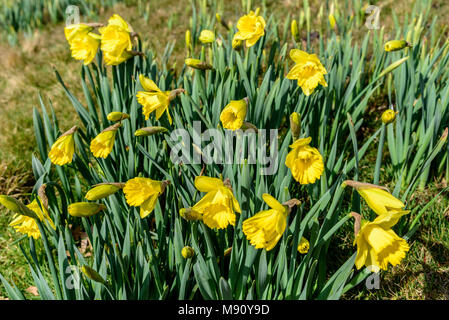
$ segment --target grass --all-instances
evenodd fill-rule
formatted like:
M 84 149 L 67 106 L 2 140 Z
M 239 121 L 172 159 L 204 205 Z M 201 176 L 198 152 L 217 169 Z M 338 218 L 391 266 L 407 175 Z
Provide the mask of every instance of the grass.
M 60 128 L 68 128 L 72 125 L 75 114 L 54 75 L 54 69 L 58 70 L 66 83 L 70 85 L 70 90 L 82 101 L 82 89 L 78 80 L 81 63 L 72 59 L 60 24 L 48 25 L 38 31 L 31 37 L 19 37 L 20 46 L 12 47 L 5 43 L 0 43 L 0 50 L 2 54 L 0 61 L 0 89 L 3 93 L 0 97 L 2 124 L 0 129 L 0 193 L 20 197 L 26 197 L 35 181 L 31 173 L 31 154 L 36 151 L 32 121 L 32 107 L 38 105 L 38 93 L 45 102 L 51 101 L 60 122 Z M 344 299 L 449 299 L 449 201 L 444 194 L 437 202 L 421 219 L 421 226 L 412 239 L 410 252 L 402 264 L 381 274 L 380 290 L 368 290 L 362 285 L 344 295 Z M 175 41 L 174 58 L 170 61 L 170 65 L 180 68 L 185 57 L 184 40 L 184 33 L 188 26 L 191 10 L 190 6 L 180 6 L 178 1 L 165 1 L 157 0 L 150 3 L 150 18 L 147 22 L 135 5 L 127 6 L 122 4 L 100 13 L 100 20 L 106 21 L 113 12 L 119 12 L 131 25 L 140 26 L 145 46 L 153 48 L 155 52 L 161 52 L 167 43 Z M 33 279 L 28 271 L 27 263 L 15 241 L 21 237 L 8 225 L 12 219 L 12 214 L 0 208 L 0 268 L 5 277 L 14 281 L 22 291 L 32 285 Z M 303 1 L 284 0 L 286 1 L 267 1 L 268 7 L 278 15 L 292 12 L 297 17 Z M 446 181 L 438 181 L 416 195 L 411 206 L 423 206 L 445 187 Z M 240 1 L 226 1 L 223 17 L 228 21 L 235 22 L 240 14 Z M 390 13 L 394 1 L 377 1 L 382 8 L 381 23 L 387 30 L 392 24 Z M 442 0 L 433 2 L 433 8 L 441 21 L 446 21 L 449 16 L 449 5 Z M 372 164 L 375 160 L 377 144 L 373 146 L 361 165 L 367 171 L 366 176 L 367 180 L 371 180 Z M 394 4 L 395 11 L 406 12 L 410 6 L 409 1 L 397 0 Z M 351 233 L 341 230 L 350 235 L 340 239 L 342 248 L 353 250 Z M 373 101 L 371 108 L 382 109 L 384 100 Z M 312 2 L 312 9 L 314 13 L 318 12 L 318 2 Z M 0 299 L 6 296 L 3 287 L 0 287 Z M 27 298 L 34 298 L 31 294 L 25 293 Z M 369 130 L 371 125 L 367 124 L 364 129 Z M 381 183 L 388 184 L 387 181 L 381 179 Z M 22 241 L 26 246 L 28 241 Z

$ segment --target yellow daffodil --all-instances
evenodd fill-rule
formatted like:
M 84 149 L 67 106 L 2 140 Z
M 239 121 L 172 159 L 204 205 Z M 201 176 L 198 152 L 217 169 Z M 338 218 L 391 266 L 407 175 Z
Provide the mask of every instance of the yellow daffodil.
M 96 214 L 101 211 L 106 209 L 106 207 L 104 204 L 100 204 L 91 202 L 75 202 L 77 203 L 73 203 L 68 206 L 68 212 L 71 216 L 78 217 L 88 217 Z
M 306 254 L 309 250 L 310 245 L 308 240 L 306 238 L 302 237 L 301 238 L 297 248 L 298 252 L 302 254 Z
M 110 121 L 115 122 L 124 120 L 129 118 L 130 117 L 129 114 L 124 113 L 116 111 L 114 112 L 112 112 L 107 115 L 107 119 Z
M 195 252 L 194 249 L 189 246 L 185 246 L 182 250 L 181 252 L 182 256 L 186 259 L 189 259 L 193 257 Z
M 409 246 L 405 240 L 401 238 L 391 229 L 398 221 L 402 215 L 409 213 L 409 211 L 391 211 L 383 215 L 378 216 L 373 222 L 366 222 L 362 221 L 361 227 L 357 234 L 354 242 L 357 246 L 357 254 L 355 262 L 356 269 L 360 269 L 364 266 L 368 267 L 374 272 L 378 268 L 383 270 L 387 270 L 388 264 L 395 265 L 399 264 L 409 250 Z
M 395 211 L 401 211 L 405 208 L 405 204 L 401 201 L 392 195 L 382 187 L 373 184 L 363 183 L 355 181 L 348 180 L 344 181 L 344 185 L 348 185 L 356 189 L 360 195 L 367 203 L 370 208 L 378 215 L 383 215 Z
M 283 205 L 270 195 L 265 193 L 262 197 L 265 202 L 271 209 L 258 212 L 253 216 L 243 221 L 242 229 L 247 238 L 256 249 L 264 249 L 268 251 L 274 248 L 285 231 L 287 223 L 288 207 Z
M 329 14 L 328 19 L 329 17 L 329 23 L 331 28 L 334 29 L 336 25 L 336 20 L 334 15 L 333 14 Z
M 124 183 L 104 183 L 96 185 L 86 193 L 85 198 L 88 200 L 93 201 L 105 198 L 115 193 L 120 190 L 124 187 Z
M 109 20 L 107 26 L 99 28 L 99 31 L 101 35 L 101 49 L 103 53 L 106 65 L 117 65 L 123 62 L 133 56 L 132 51 L 132 41 L 131 37 L 132 29 L 128 23 L 124 20 L 118 14 L 114 14 Z
M 168 108 L 171 100 L 172 100 L 180 93 L 185 91 L 182 89 L 176 89 L 172 91 L 161 91 L 154 82 L 150 79 L 140 74 L 139 76 L 139 80 L 142 86 L 145 91 L 139 91 L 136 96 L 139 103 L 143 106 L 143 110 L 142 110 L 146 120 L 148 120 L 149 116 L 152 112 L 156 111 L 156 121 L 160 118 L 165 111 L 166 113 L 170 124 L 172 124 L 172 119 L 169 113 L 169 109 Z
M 245 119 L 247 111 L 248 103 L 248 98 L 245 98 L 241 100 L 232 100 L 229 104 L 225 106 L 220 115 L 220 119 L 225 129 L 233 130 L 233 131 L 241 128 Z
M 391 109 L 386 109 L 388 110 L 384 111 L 381 117 L 383 123 L 385 124 L 389 124 L 395 121 L 396 116 L 396 112 L 395 111 Z
M 106 158 L 111 152 L 113 148 L 115 141 L 116 134 L 118 129 L 122 124 L 118 123 L 105 129 L 92 140 L 90 145 L 90 149 L 94 156 L 98 158 Z
M 21 233 L 26 234 L 30 237 L 37 239 L 40 237 L 40 231 L 35 219 L 24 215 L 19 214 L 14 217 L 14 220 L 8 225 L 13 227 L 16 231 Z M 31 209 L 42 222 L 48 222 L 53 229 L 57 229 L 56 228 L 45 207 L 41 204 L 41 208 L 35 198 L 31 203 L 26 206 L 27 208 Z
M 217 178 L 202 176 L 197 176 L 195 179 L 195 187 L 202 192 L 206 192 L 206 195 L 197 203 L 191 209 L 201 215 L 204 223 L 210 228 L 224 229 L 230 224 L 234 226 L 236 218 L 235 212 L 241 213 L 240 207 L 235 197 L 234 196 L 228 180 L 223 181 Z
M 215 35 L 213 31 L 209 30 L 202 30 L 200 34 L 199 39 L 203 44 L 210 43 L 212 43 L 215 39 Z
M 261 37 L 265 34 L 264 29 L 266 24 L 263 17 L 258 15 L 252 11 L 247 15 L 242 16 L 238 21 L 237 26 L 238 32 L 234 35 L 233 40 L 233 44 L 235 40 L 242 41 L 246 40 L 246 47 L 250 47 L 254 45 L 259 39 Z
M 154 209 L 156 205 L 158 197 L 164 192 L 165 188 L 169 183 L 169 181 L 158 181 L 147 178 L 140 177 L 136 177 L 127 181 L 123 189 L 126 199 L 127 203 L 132 206 L 140 206 L 140 217 L 144 218 L 151 213 Z
M 384 48 L 386 52 L 389 52 L 401 50 L 407 47 L 409 47 L 411 46 L 407 41 L 403 40 L 392 40 L 385 43 L 385 44 Z
M 66 38 L 69 43 L 71 52 L 73 58 L 77 60 L 83 60 L 84 65 L 87 65 L 92 62 L 95 57 L 99 47 L 100 43 L 101 36 L 90 31 L 94 28 L 84 24 L 76 24 L 68 26 L 64 29 Z
M 302 88 L 303 93 L 308 96 L 314 91 L 316 87 L 320 84 L 325 87 L 327 87 L 327 83 L 324 77 L 327 72 L 323 65 L 321 63 L 318 57 L 314 54 L 309 54 L 301 50 L 297 49 L 292 49 L 290 52 L 290 57 L 295 63 L 294 67 L 290 71 L 287 75 L 286 78 L 294 80 L 297 80 L 298 85 Z
M 66 132 L 58 138 L 54 144 L 53 144 L 49 153 L 49 157 L 52 163 L 61 166 L 68 163 L 72 162 L 74 151 L 74 138 L 73 136 L 77 129 L 77 126 L 73 126 L 70 130 Z
M 288 154 L 286 158 L 285 165 L 290 169 L 295 180 L 302 184 L 309 184 L 313 183 L 320 178 L 324 170 L 324 165 L 322 157 L 318 150 L 316 148 L 309 146 L 311 141 L 311 137 L 296 140 L 290 147 L 292 150 Z

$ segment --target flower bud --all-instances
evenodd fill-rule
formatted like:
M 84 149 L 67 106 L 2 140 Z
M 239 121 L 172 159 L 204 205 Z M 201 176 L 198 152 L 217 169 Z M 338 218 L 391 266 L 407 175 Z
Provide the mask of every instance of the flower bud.
M 297 20 L 293 19 L 291 25 L 291 32 L 294 39 L 297 43 L 299 40 L 299 32 Z
M 189 259 L 193 257 L 195 253 L 193 248 L 189 246 L 185 246 L 182 250 L 181 252 L 182 256 L 186 259 Z
M 301 116 L 297 112 L 293 112 L 290 116 L 290 127 L 292 134 L 293 141 L 296 141 L 299 137 L 301 129 Z
M 106 282 L 101 275 L 92 268 L 87 265 L 83 265 L 81 268 L 81 270 L 83 273 L 85 275 L 90 279 L 94 281 L 106 284 Z
M 205 70 L 212 69 L 212 66 L 209 64 L 205 62 L 198 59 L 188 58 L 186 59 L 185 60 L 185 64 L 190 67 L 201 70 Z
M 394 110 L 390 109 L 389 109 L 385 111 L 384 111 L 381 117 L 382 121 L 385 125 L 389 124 L 395 121 L 396 116 L 396 112 Z
M 0 204 L 1 204 L 11 211 L 18 214 L 24 215 L 31 218 L 36 219 L 38 219 L 37 215 L 30 209 L 26 206 L 14 198 L 9 196 L 4 195 L 0 195 Z
M 388 41 L 385 45 L 385 51 L 388 52 L 396 51 L 401 50 L 407 47 L 408 47 L 412 46 L 407 41 L 403 40 L 390 40 L 392 41 Z
M 396 61 L 391 64 L 379 74 L 379 78 L 391 72 L 397 68 L 403 63 L 407 60 L 408 60 L 409 56 L 405 57 Z
M 212 43 L 215 39 L 215 35 L 213 31 L 209 30 L 202 30 L 200 34 L 199 39 L 203 44 L 210 43 Z
M 187 30 L 185 34 L 185 41 L 187 50 L 190 50 L 191 44 L 191 35 L 190 30 Z
M 97 200 L 108 197 L 124 187 L 125 183 L 102 183 L 104 184 L 99 184 L 95 185 L 92 189 L 89 190 L 85 196 L 86 199 L 92 201 Z
M 179 213 L 181 217 L 188 221 L 200 220 L 202 219 L 202 215 L 198 211 L 194 210 L 191 208 L 183 208 L 181 209 L 180 209 Z
M 309 250 L 310 245 L 308 240 L 306 238 L 302 237 L 301 238 L 297 248 L 298 252 L 302 254 L 306 254 Z
M 114 122 L 124 120 L 129 118 L 129 115 L 125 113 L 119 112 L 112 112 L 108 114 L 107 117 L 108 120 Z
M 329 23 L 331 28 L 334 29 L 336 24 L 336 20 L 333 14 L 329 14 Z
M 103 204 L 94 203 L 90 202 L 76 202 L 78 203 L 73 203 L 68 206 L 68 213 L 73 216 L 76 217 L 88 217 L 96 214 L 100 211 L 106 209 L 106 206 Z
M 169 130 L 164 127 L 157 126 L 153 126 L 151 127 L 147 127 L 141 128 L 136 130 L 134 134 L 136 136 L 148 136 L 153 135 L 159 133 L 167 132 Z

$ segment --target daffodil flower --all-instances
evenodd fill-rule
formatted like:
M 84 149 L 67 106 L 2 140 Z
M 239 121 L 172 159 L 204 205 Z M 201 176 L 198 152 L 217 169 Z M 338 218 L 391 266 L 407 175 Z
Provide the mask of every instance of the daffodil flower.
M 231 100 L 229 104 L 225 106 L 220 115 L 220 119 L 225 129 L 233 130 L 234 131 L 241 128 L 244 122 L 246 116 L 248 104 L 248 98 L 245 98 L 241 100 Z
M 266 23 L 263 17 L 258 15 L 252 11 L 248 15 L 244 15 L 238 20 L 237 25 L 238 32 L 234 35 L 233 40 L 233 48 L 235 41 L 246 41 L 246 47 L 250 47 L 254 45 L 265 33 L 264 31 Z
M 288 154 L 286 158 L 285 165 L 290 169 L 295 180 L 304 185 L 313 183 L 320 178 L 324 170 L 324 165 L 322 157 L 318 150 L 316 148 L 309 146 L 311 141 L 311 137 L 296 140 L 290 147 L 292 150 Z
M 283 205 L 270 195 L 265 193 L 262 197 L 265 202 L 271 209 L 258 212 L 253 216 L 243 221 L 242 230 L 252 245 L 257 249 L 264 249 L 268 251 L 274 248 L 283 234 L 286 228 L 288 215 L 289 211 L 287 206 Z
M 314 91 L 316 87 L 320 84 L 325 87 L 327 87 L 327 83 L 324 77 L 324 75 L 328 73 L 321 63 L 318 57 L 314 54 L 308 54 L 308 53 L 298 49 L 292 49 L 290 52 L 290 57 L 295 63 L 294 67 L 290 71 L 285 78 L 290 79 L 297 80 L 297 84 L 302 88 L 304 94 L 308 96 Z
M 198 215 L 201 215 L 203 222 L 210 228 L 225 229 L 229 224 L 235 226 L 236 217 L 235 212 L 242 213 L 238 202 L 234 196 L 229 184 L 228 180 L 224 181 L 217 178 L 202 176 L 197 176 L 194 183 L 197 189 L 202 192 L 206 192 L 206 195 L 190 209 Z
M 149 215 L 154 209 L 156 205 L 158 197 L 164 192 L 165 188 L 169 183 L 169 181 L 158 181 L 147 178 L 140 177 L 136 177 L 127 181 L 123 189 L 126 199 L 127 203 L 132 206 L 140 206 L 140 216 L 142 219 Z
M 49 153 L 49 157 L 52 163 L 61 166 L 68 163 L 72 163 L 74 152 L 74 138 L 73 136 L 77 129 L 77 126 L 73 126 L 70 130 L 66 132 L 58 138 L 54 144 L 53 144 Z

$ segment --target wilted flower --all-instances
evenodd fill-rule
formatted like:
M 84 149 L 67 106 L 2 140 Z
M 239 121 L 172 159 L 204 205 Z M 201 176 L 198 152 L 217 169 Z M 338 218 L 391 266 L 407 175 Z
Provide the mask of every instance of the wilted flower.
M 73 136 L 77 129 L 77 126 L 74 126 L 68 131 L 61 135 L 52 146 L 48 156 L 53 164 L 59 165 L 61 166 L 68 163 L 72 162 L 74 151 L 74 138 Z
M 377 271 L 371 267 L 375 266 L 386 271 L 389 263 L 394 266 L 400 263 L 405 256 L 407 251 L 409 250 L 409 246 L 405 240 L 397 235 L 391 228 L 397 223 L 401 216 L 409 213 L 409 211 L 391 211 L 385 214 L 381 215 L 371 222 L 362 221 L 360 229 L 355 238 L 354 245 L 357 245 L 357 254 L 355 262 L 356 269 L 360 269 L 364 266 L 371 268 L 371 271 Z
M 122 124 L 118 123 L 105 129 L 92 140 L 90 145 L 90 149 L 94 156 L 98 158 L 106 158 L 111 152 L 113 148 L 115 141 L 116 134 L 118 129 Z
M 96 185 L 86 193 L 85 198 L 88 200 L 93 201 L 105 198 L 111 195 L 120 190 L 124 187 L 124 183 L 104 183 Z
M 66 38 L 70 46 L 72 57 L 77 60 L 83 60 L 84 65 L 88 65 L 94 59 L 100 45 L 101 36 L 92 32 L 93 27 L 83 24 L 74 24 L 64 28 Z
M 99 28 L 99 31 L 101 35 L 101 49 L 103 52 L 106 65 L 117 65 L 123 62 L 133 56 L 132 51 L 132 42 L 131 35 L 132 29 L 128 23 L 124 20 L 118 14 L 114 14 L 109 20 L 107 26 Z
M 208 43 L 212 43 L 215 39 L 215 35 L 213 31 L 209 30 L 202 30 L 200 34 L 199 39 L 203 44 Z
M 229 104 L 225 106 L 220 115 L 220 120 L 222 123 L 224 128 L 231 130 L 236 130 L 241 128 L 246 116 L 248 103 L 248 97 L 240 100 L 231 100 Z
M 323 65 L 321 63 L 318 57 L 314 54 L 308 54 L 308 53 L 298 49 L 292 49 L 290 52 L 290 57 L 295 63 L 295 65 L 286 76 L 287 79 L 297 80 L 298 85 L 302 88 L 303 93 L 308 96 L 314 91 L 316 87 L 320 84 L 325 87 L 327 87 L 327 83 L 324 77 L 327 72 Z
M 384 48 L 386 52 L 389 52 L 401 50 L 407 47 L 408 47 L 412 46 L 407 41 L 403 40 L 391 40 L 386 43 Z
M 290 169 L 295 180 L 302 184 L 309 184 L 314 183 L 318 179 L 319 179 L 324 170 L 324 165 L 322 157 L 318 150 L 316 148 L 309 146 L 311 141 L 311 137 L 296 140 L 290 147 L 292 150 L 288 154 L 286 158 L 285 165 Z
M 306 254 L 308 251 L 310 246 L 309 242 L 306 238 L 302 237 L 301 238 L 297 248 L 298 252 L 302 254 Z
M 388 110 L 384 111 L 381 117 L 383 123 L 385 124 L 389 124 L 393 122 L 395 122 L 394 121 L 396 117 L 396 113 L 395 111 L 391 109 L 386 109 Z
M 166 180 L 164 181 L 158 181 L 147 178 L 140 177 L 136 177 L 127 181 L 123 189 L 126 199 L 127 203 L 132 206 L 140 206 L 140 217 L 144 218 L 151 213 L 154 209 L 156 205 L 158 197 L 164 192 L 165 188 L 170 182 Z
M 161 91 L 154 82 L 150 79 L 140 74 L 139 76 L 139 80 L 142 86 L 145 91 L 139 91 L 136 96 L 139 103 L 143 106 L 143 110 L 142 110 L 146 120 L 148 120 L 149 116 L 152 112 L 156 111 L 156 121 L 160 118 L 164 112 L 166 112 L 170 124 L 172 124 L 172 119 L 169 113 L 169 109 L 168 109 L 170 101 L 174 99 L 179 93 L 184 92 L 184 89 L 178 89 L 171 91 Z
M 232 192 L 227 180 L 224 182 L 217 178 L 202 176 L 197 176 L 195 179 L 195 187 L 202 192 L 206 192 L 206 195 L 197 203 L 191 209 L 201 214 L 203 222 L 210 228 L 224 229 L 230 224 L 234 226 L 236 218 L 235 212 L 241 213 L 240 207 Z
M 13 227 L 17 232 L 20 232 L 36 239 L 40 238 L 40 231 L 35 219 L 24 215 L 19 214 L 14 217 L 14 220 L 8 225 Z M 48 222 L 53 229 L 57 229 L 54 224 L 47 211 L 41 201 L 41 208 L 36 199 L 35 199 L 30 203 L 26 207 L 34 212 L 41 222 Z
M 68 206 L 68 213 L 73 216 L 76 217 L 88 217 L 96 214 L 101 211 L 106 209 L 106 207 L 104 204 L 100 204 L 91 202 L 75 202 L 77 203 L 73 203 Z
M 246 47 L 250 47 L 254 45 L 259 39 L 261 37 L 265 34 L 264 29 L 266 24 L 264 18 L 260 16 L 252 11 L 247 15 L 245 15 L 238 20 L 237 25 L 238 32 L 234 35 L 233 40 L 246 41 Z
M 185 259 L 189 259 L 193 257 L 195 253 L 194 249 L 193 248 L 189 246 L 185 246 L 185 248 L 184 246 L 181 252 L 182 255 Z
M 281 204 L 275 198 L 268 194 L 264 193 L 262 197 L 265 202 L 271 209 L 258 212 L 253 216 L 243 221 L 242 230 L 250 242 L 257 250 L 262 248 L 268 251 L 274 248 L 286 229 L 288 212 L 289 214 L 288 207 Z
M 121 121 L 130 117 L 127 113 L 124 113 L 116 111 L 114 112 L 112 112 L 107 115 L 107 119 L 110 121 L 114 122 Z

